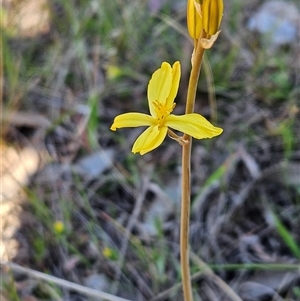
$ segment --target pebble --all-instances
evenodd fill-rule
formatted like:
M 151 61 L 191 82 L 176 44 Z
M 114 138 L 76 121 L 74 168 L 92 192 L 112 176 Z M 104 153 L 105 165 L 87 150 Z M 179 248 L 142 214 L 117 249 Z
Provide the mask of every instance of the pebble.
M 277 0 L 278 1 L 270 1 L 263 3 L 256 13 L 248 20 L 247 26 L 251 31 L 255 31 L 261 34 L 265 42 L 271 46 L 279 47 L 280 46 L 292 44 L 294 41 L 299 39 L 300 25 L 300 15 L 299 11 L 297 7 L 293 2 Z

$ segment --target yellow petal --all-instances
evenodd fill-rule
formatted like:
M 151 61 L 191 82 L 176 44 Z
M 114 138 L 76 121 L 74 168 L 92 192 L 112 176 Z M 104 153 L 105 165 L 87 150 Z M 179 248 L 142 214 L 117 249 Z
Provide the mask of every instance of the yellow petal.
M 193 39 L 199 39 L 202 29 L 202 19 L 200 14 L 198 10 L 200 10 L 200 4 L 198 3 L 194 0 L 188 0 L 187 7 L 187 23 L 188 31 L 190 35 Z
M 154 119 L 149 115 L 140 113 L 127 113 L 116 116 L 112 125 L 110 129 L 114 131 L 119 128 L 131 127 L 146 126 L 152 125 L 154 123 Z
M 172 69 L 169 63 L 165 62 L 163 62 L 160 68 L 154 72 L 149 82 L 148 87 L 148 98 L 150 113 L 153 117 L 157 117 L 153 103 L 154 101 L 158 101 L 162 104 L 165 104 L 165 102 L 170 93 L 170 92 L 172 85 Z
M 194 0 L 194 4 L 196 9 L 202 19 L 202 17 L 201 6 L 204 0 Z
M 181 68 L 180 63 L 181 62 L 177 61 L 173 64 L 172 69 L 172 83 L 171 90 L 166 102 L 166 107 L 170 108 L 170 106 L 171 108 L 178 91 L 178 90 L 181 73 Z
M 197 139 L 201 139 L 210 138 L 220 135 L 223 131 L 223 129 L 213 126 L 207 119 L 200 115 L 195 113 L 187 114 L 179 116 L 176 116 L 172 114 L 167 117 L 165 125 L 179 131 L 187 134 Z
M 223 0 L 204 0 L 202 6 L 201 5 L 202 10 L 203 28 L 207 34 L 211 35 L 215 35 L 218 30 L 222 19 L 223 13 Z
M 151 126 L 147 129 L 138 137 L 133 146 L 132 151 L 134 153 L 138 153 L 138 152 L 142 155 L 146 153 L 151 151 L 156 148 L 162 143 L 166 136 L 167 132 L 167 127 L 163 127 L 161 128 L 160 129 L 158 125 L 154 126 Z

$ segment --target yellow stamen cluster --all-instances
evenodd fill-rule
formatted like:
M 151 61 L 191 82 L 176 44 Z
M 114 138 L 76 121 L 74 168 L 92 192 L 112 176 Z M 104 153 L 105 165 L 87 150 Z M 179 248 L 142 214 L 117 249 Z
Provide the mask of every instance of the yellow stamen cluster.
M 171 114 L 171 113 L 175 107 L 176 104 L 174 103 L 173 102 L 172 106 L 168 107 L 162 104 L 157 100 L 156 99 L 153 103 L 153 106 L 156 113 L 158 117 L 157 118 L 158 122 L 160 126 L 163 126 L 163 121 L 164 123 L 165 117 L 166 117 Z

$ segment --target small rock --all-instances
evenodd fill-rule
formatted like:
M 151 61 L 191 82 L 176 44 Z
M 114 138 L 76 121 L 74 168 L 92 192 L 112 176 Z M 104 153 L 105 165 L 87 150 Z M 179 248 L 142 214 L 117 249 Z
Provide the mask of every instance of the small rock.
M 108 149 L 108 150 L 96 152 L 89 155 L 83 158 L 74 166 L 75 170 L 77 170 L 82 173 L 91 178 L 97 177 L 107 169 L 111 167 L 113 163 L 113 158 L 115 153 L 112 149 Z
M 157 184 L 151 183 L 148 190 L 155 194 L 155 196 L 151 204 L 145 213 L 144 222 L 139 225 L 139 229 L 142 230 L 143 234 L 148 234 L 146 235 L 152 236 L 157 235 L 157 221 L 164 223 L 168 215 L 174 211 L 174 207 L 172 201 L 161 187 Z M 175 189 L 176 191 L 176 186 Z
M 109 283 L 106 276 L 103 274 L 93 274 L 86 278 L 85 277 L 84 284 L 88 287 L 97 290 L 101 291 L 105 291 L 108 290 L 109 284 Z
M 276 47 L 289 44 L 298 39 L 299 35 L 299 29 L 300 25 L 299 22 L 300 14 L 295 4 L 291 2 L 279 0 L 277 1 L 269 1 L 262 4 L 260 8 L 249 20 L 247 24 L 248 29 L 259 32 L 264 37 L 264 41 L 267 41 L 268 44 Z
M 265 298 L 275 298 L 276 294 L 276 292 L 272 289 L 262 284 L 256 282 L 248 281 L 241 285 L 238 291 L 240 297 L 245 301 L 252 301 L 261 300 Z M 274 300 L 278 300 L 277 297 L 276 299 L 272 299 Z

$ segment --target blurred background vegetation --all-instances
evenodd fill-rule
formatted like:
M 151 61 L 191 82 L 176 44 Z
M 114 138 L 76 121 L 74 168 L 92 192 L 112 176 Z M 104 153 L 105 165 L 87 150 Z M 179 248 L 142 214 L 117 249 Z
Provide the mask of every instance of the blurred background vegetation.
M 144 156 L 131 154 L 131 146 L 142 129 L 126 129 L 111 133 L 109 129 L 116 114 L 132 111 L 147 112 L 146 89 L 150 77 L 163 61 L 173 62 L 179 60 L 182 65 L 182 75 L 175 113 L 183 114 L 189 72 L 192 46 L 186 27 L 186 0 L 108 0 L 3 0 L 1 10 L 1 183 L 1 261 L 15 263 L 10 269 L 7 264 L 1 266 L 1 300 L 103 300 L 92 296 L 93 289 L 131 300 L 182 300 L 179 257 L 180 163 L 181 147 L 168 138 L 160 148 Z M 194 141 L 192 162 L 191 259 L 195 300 L 300 300 L 300 157 L 299 78 L 300 62 L 298 1 L 249 1 L 227 0 L 225 6 L 221 35 L 212 50 L 207 51 L 200 78 L 195 110 L 224 129 L 224 134 L 212 140 Z M 32 270 L 57 277 L 56 283 L 34 276 Z M 78 284 L 87 290 L 65 287 L 59 278 Z M 20 272 L 20 266 L 31 269 Z

